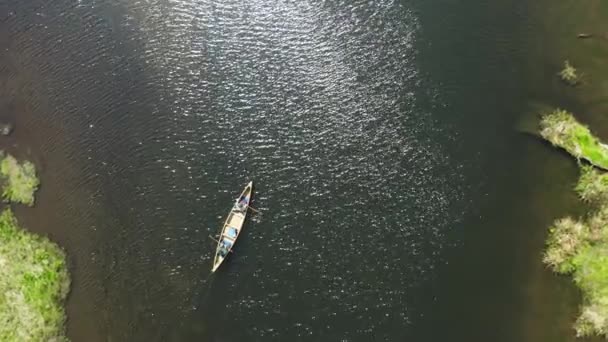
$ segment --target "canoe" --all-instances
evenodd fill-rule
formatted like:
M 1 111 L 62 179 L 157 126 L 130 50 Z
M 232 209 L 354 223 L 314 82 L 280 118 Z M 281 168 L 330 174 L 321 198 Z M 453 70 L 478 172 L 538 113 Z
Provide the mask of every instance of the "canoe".
M 241 194 L 236 200 L 223 226 L 216 250 L 213 263 L 212 272 L 215 272 L 232 251 L 237 239 L 240 234 L 247 215 L 253 192 L 253 182 L 249 182 Z

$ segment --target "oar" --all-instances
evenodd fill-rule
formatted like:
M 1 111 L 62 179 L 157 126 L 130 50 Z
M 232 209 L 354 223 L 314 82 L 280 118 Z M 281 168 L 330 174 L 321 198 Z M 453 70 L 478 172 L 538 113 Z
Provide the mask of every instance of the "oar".
M 261 213 L 262 212 L 250 206 L 247 207 L 257 213 Z
M 208 237 L 214 241 L 219 244 L 220 242 L 214 238 L 210 235 Z M 229 251 L 230 253 L 234 253 L 230 248 Z

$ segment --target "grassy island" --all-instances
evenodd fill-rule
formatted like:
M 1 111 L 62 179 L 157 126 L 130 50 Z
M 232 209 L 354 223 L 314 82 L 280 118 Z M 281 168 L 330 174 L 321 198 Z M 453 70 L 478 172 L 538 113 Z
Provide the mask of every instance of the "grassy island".
M 0 173 L 3 184 L 2 196 L 5 201 L 25 204 L 31 206 L 34 204 L 34 194 L 40 184 L 36 174 L 35 166 L 31 162 L 27 161 L 20 163 L 10 154 L 5 154 L 0 152 Z
M 6 209 L 0 215 L 0 341 L 66 341 L 64 330 L 65 313 L 62 305 L 67 295 L 69 287 L 69 278 L 66 266 L 65 256 L 62 250 L 47 239 L 27 232 L 20 228 L 10 209 Z
M 562 274 L 572 274 L 576 284 L 581 290 L 584 297 L 580 315 L 575 324 L 577 335 L 584 336 L 596 334 L 608 337 L 608 173 L 588 165 L 581 165 L 581 175 L 575 189 L 581 199 L 593 205 L 594 211 L 585 218 L 577 220 L 569 217 L 556 220 L 551 228 L 543 261 L 556 272 Z M 584 159 L 604 170 L 608 164 L 608 149 L 593 136 L 588 128 L 577 122 L 571 114 L 561 110 L 556 111 L 544 117 L 541 123 L 541 135 L 554 145 L 563 148 L 578 159 Z
M 608 170 L 608 146 L 603 144 L 590 132 L 589 128 L 577 121 L 571 113 L 558 109 L 553 112 L 542 117 L 540 135 L 554 145 L 564 149 L 578 159 L 584 159 L 593 165 L 602 169 Z

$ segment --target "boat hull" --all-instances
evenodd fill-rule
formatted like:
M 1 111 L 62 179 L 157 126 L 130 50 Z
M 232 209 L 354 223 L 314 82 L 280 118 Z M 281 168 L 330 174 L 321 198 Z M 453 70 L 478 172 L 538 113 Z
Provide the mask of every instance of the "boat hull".
M 222 228 L 214 256 L 212 272 L 215 272 L 223 263 L 226 258 L 231 254 L 235 244 L 242 231 L 245 220 L 246 220 L 253 194 L 253 182 L 249 182 L 237 199 L 230 212 Z

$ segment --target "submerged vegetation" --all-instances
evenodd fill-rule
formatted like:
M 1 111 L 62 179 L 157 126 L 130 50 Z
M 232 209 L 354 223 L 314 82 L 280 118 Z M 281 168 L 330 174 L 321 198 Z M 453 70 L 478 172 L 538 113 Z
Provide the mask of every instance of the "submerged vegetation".
M 581 199 L 594 204 L 595 211 L 586 218 L 577 220 L 568 217 L 556 220 L 551 228 L 543 261 L 556 272 L 562 274 L 572 274 L 575 282 L 582 291 L 584 300 L 580 315 L 575 324 L 577 335 L 582 336 L 597 334 L 608 337 L 608 173 L 589 165 L 581 165 L 581 175 L 575 189 Z M 592 164 L 604 169 L 608 166 L 608 149 L 593 136 L 587 127 L 577 122 L 571 114 L 562 110 L 557 110 L 541 119 L 541 135 L 555 145 L 564 149 L 577 158 L 587 160 Z
M 572 114 L 564 110 L 558 109 L 549 114 L 544 116 L 541 121 L 541 136 L 553 144 L 564 149 L 578 159 L 584 159 L 596 166 L 608 171 L 608 146 L 604 145 L 590 132 L 589 128 L 583 125 L 576 120 Z
M 27 161 L 20 163 L 12 156 L 9 154 L 0 153 L 0 174 L 4 183 L 3 186 L 2 195 L 5 201 L 25 204 L 31 206 L 34 204 L 34 194 L 40 184 L 36 174 L 35 166 L 31 162 Z
M 563 68 L 559 73 L 560 78 L 566 83 L 570 85 L 575 85 L 579 82 L 579 77 L 576 69 L 570 64 L 568 60 L 567 59 L 564 63 L 564 67 Z
M 27 232 L 20 228 L 10 209 L 6 209 L 0 215 L 0 341 L 65 341 L 64 328 L 65 314 L 62 305 L 67 295 L 69 287 L 69 278 L 63 251 L 47 239 Z

